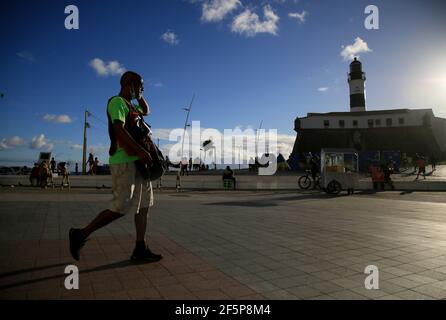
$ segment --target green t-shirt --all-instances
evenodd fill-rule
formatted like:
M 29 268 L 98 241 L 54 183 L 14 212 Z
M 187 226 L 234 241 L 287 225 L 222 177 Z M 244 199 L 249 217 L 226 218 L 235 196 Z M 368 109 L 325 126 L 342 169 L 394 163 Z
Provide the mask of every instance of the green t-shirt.
M 124 123 L 125 123 L 127 116 L 129 112 L 129 108 L 122 97 L 116 96 L 111 99 L 107 107 L 107 111 L 111 118 L 112 124 L 116 119 Z M 139 158 L 136 156 L 129 156 L 122 147 L 120 147 L 118 142 L 117 151 L 109 157 L 109 164 L 120 164 L 124 163 L 133 162 Z M 142 112 L 142 108 L 138 105 L 133 105 L 137 110 Z

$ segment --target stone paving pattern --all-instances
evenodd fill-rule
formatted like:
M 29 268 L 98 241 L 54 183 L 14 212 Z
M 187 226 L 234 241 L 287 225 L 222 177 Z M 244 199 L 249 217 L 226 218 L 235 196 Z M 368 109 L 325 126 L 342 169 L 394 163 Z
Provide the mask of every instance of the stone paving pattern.
M 70 227 L 84 225 L 109 204 L 111 196 L 107 190 L 41 190 L 26 188 L 1 188 L 0 196 L 0 299 L 7 299 L 294 299 L 446 299 L 446 198 L 444 192 L 430 193 L 410 193 L 390 192 L 333 197 L 315 193 L 277 192 L 156 192 L 155 206 L 150 212 L 149 243 L 153 251 L 162 253 L 165 257 L 160 263 L 134 264 L 127 261 L 134 245 L 133 216 L 126 216 L 94 234 L 83 250 L 80 263 L 75 261 L 69 256 L 67 236 Z M 64 267 L 69 264 L 78 265 L 80 272 L 80 290 L 66 290 L 64 286 Z M 373 263 L 380 271 L 380 290 L 366 290 L 364 268 Z

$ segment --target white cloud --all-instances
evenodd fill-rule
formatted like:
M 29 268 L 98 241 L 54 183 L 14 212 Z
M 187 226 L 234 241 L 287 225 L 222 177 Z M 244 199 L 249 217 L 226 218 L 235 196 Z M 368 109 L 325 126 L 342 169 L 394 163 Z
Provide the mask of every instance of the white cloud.
M 238 0 L 210 0 L 204 2 L 202 8 L 202 15 L 201 20 L 205 22 L 218 22 L 224 19 L 226 15 L 241 6 L 241 2 Z
M 357 37 L 352 45 L 342 46 L 343 49 L 340 54 L 346 61 L 353 60 L 355 56 L 356 57 L 359 57 L 359 53 L 365 52 L 369 52 L 373 51 L 369 48 L 367 43 L 359 37 Z
M 44 121 L 55 123 L 71 123 L 73 120 L 67 115 L 60 115 L 46 114 L 43 118 Z
M 7 149 L 23 145 L 25 143 L 24 139 L 18 136 L 15 136 L 11 138 L 4 138 L 1 140 L 0 141 L 0 150 Z
M 30 145 L 30 148 L 33 149 L 39 149 L 47 151 L 52 151 L 52 150 L 54 146 L 53 144 L 48 142 L 49 141 L 45 138 L 44 134 L 40 134 L 39 136 L 34 136 Z
M 157 128 L 153 130 L 152 134 L 153 134 L 152 138 L 153 138 L 155 142 L 157 139 L 164 140 L 169 140 L 169 136 L 171 131 L 175 129 L 169 128 Z
M 289 13 L 288 15 L 289 17 L 297 20 L 301 23 L 304 23 L 307 15 L 308 15 L 308 13 L 307 11 L 303 11 L 300 13 L 297 12 L 293 13 Z
M 178 45 L 180 41 L 179 42 L 178 36 L 174 32 L 167 30 L 163 35 L 162 33 L 161 39 L 171 45 Z
M 71 149 L 78 150 L 83 148 L 83 146 L 79 144 L 73 144 L 72 146 L 71 144 Z
M 18 52 L 16 55 L 19 57 L 23 59 L 31 62 L 35 62 L 35 58 L 33 54 L 31 52 L 25 51 L 21 51 L 23 52 Z
M 321 87 L 317 89 L 319 90 L 317 91 L 322 92 L 326 92 L 328 89 L 328 87 Z
M 109 146 L 107 145 L 108 146 L 100 144 L 98 145 L 93 145 L 89 146 L 88 151 L 88 152 L 93 154 L 96 157 L 100 158 L 101 156 L 105 157 L 108 156 Z
M 296 136 L 294 135 L 282 134 L 278 134 L 277 137 L 277 147 L 279 152 L 283 155 L 285 159 L 288 159 L 290 155 L 292 152 L 296 138 Z
M 123 65 L 122 65 L 117 61 L 111 61 L 107 63 L 103 61 L 103 60 L 99 58 L 94 58 L 96 59 L 91 60 L 89 64 L 96 72 L 99 76 L 107 76 L 111 75 L 113 76 L 118 75 L 122 75 L 126 70 Z
M 164 84 L 162 82 L 156 81 L 158 82 L 149 81 L 148 85 L 152 87 L 159 88 L 164 87 Z
M 280 18 L 277 16 L 269 5 L 264 7 L 264 21 L 260 21 L 259 16 L 247 9 L 236 17 L 235 18 L 231 26 L 232 31 L 240 34 L 244 34 L 249 37 L 255 36 L 258 33 L 269 33 L 275 35 L 277 34 L 278 28 L 277 24 Z

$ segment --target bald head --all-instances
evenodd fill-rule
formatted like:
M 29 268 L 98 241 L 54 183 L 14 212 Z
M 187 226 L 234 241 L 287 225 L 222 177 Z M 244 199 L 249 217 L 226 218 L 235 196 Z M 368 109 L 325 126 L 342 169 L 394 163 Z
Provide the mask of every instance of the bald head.
M 121 94 L 130 98 L 130 99 L 137 98 L 141 96 L 144 89 L 143 86 L 143 80 L 141 76 L 137 73 L 132 71 L 127 71 L 122 75 L 120 80 L 121 90 Z
M 131 71 L 127 71 L 121 76 L 120 83 L 121 87 L 124 87 L 129 84 L 134 84 L 142 81 L 142 77 L 138 74 L 135 72 Z

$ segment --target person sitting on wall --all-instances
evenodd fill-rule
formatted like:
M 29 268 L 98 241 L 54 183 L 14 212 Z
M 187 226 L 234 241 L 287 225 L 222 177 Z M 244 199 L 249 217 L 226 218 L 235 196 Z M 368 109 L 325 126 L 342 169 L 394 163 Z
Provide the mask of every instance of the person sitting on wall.
M 235 191 L 236 187 L 236 179 L 235 179 L 233 170 L 228 166 L 227 166 L 223 173 L 222 180 L 223 178 L 223 183 L 226 180 L 231 180 L 233 184 L 233 188 Z

